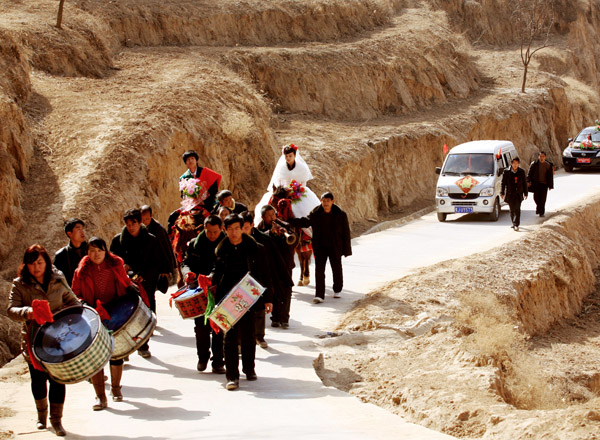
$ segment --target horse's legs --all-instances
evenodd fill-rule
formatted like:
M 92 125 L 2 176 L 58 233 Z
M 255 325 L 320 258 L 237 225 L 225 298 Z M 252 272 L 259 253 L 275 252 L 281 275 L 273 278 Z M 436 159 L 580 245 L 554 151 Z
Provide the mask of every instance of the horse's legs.
M 304 265 L 302 254 L 303 254 L 300 249 L 300 245 L 295 248 L 295 253 L 297 254 L 300 264 L 300 271 L 299 280 L 297 284 L 298 286 L 302 286 L 303 285 L 303 281 Z
M 301 276 L 303 279 L 303 284 L 306 286 L 310 283 L 310 260 L 312 255 L 312 251 L 307 251 L 305 252 L 299 252 L 299 256 L 301 268 Z
M 184 285 L 184 282 L 180 264 L 178 261 L 177 266 L 177 287 L 180 288 Z

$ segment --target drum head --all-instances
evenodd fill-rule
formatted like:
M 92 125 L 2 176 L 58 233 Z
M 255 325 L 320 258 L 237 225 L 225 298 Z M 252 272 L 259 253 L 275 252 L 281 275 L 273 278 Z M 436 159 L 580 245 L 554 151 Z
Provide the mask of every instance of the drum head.
M 87 307 L 71 307 L 61 311 L 54 315 L 54 322 L 44 324 L 37 332 L 34 339 L 34 351 L 36 355 L 42 362 L 53 363 L 58 363 L 67 361 L 77 356 L 87 349 L 91 344 L 98 331 L 101 324 L 98 314 L 93 310 Z
M 103 321 L 104 325 L 110 330 L 115 331 L 121 328 L 130 318 L 138 307 L 140 299 L 139 295 L 131 294 L 127 294 L 117 298 L 104 306 L 111 318 L 109 321 Z
M 194 296 L 200 293 L 202 293 L 202 288 L 198 287 L 199 288 L 192 289 L 188 289 L 180 295 L 174 299 L 177 301 L 189 298 Z

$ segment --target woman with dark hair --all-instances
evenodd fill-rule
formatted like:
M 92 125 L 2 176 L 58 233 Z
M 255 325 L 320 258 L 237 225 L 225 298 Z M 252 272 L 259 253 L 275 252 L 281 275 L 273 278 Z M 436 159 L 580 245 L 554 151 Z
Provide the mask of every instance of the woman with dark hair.
M 31 379 L 31 387 L 38 413 L 37 429 L 45 429 L 48 415 L 48 399 L 50 403 L 50 422 L 57 436 L 64 436 L 66 433 L 61 423 L 66 391 L 65 386 L 54 381 L 32 357 L 31 347 L 32 337 L 39 326 L 35 321 L 34 300 L 44 301 L 48 304 L 50 311 L 54 314 L 67 307 L 81 305 L 69 287 L 63 274 L 52 266 L 51 259 L 44 247 L 38 244 L 28 247 L 18 271 L 18 278 L 14 279 L 9 296 L 8 315 L 13 320 L 23 322 L 22 339 L 23 354 L 28 363 Z M 49 382 L 49 394 L 47 388 Z
M 105 304 L 133 290 L 132 283 L 124 269 L 124 262 L 122 258 L 109 252 L 106 242 L 102 238 L 92 237 L 88 243 L 88 255 L 83 258 L 75 272 L 72 285 L 73 291 L 81 300 L 95 308 L 98 302 Z M 121 382 L 124 360 L 110 360 L 111 386 L 111 393 L 113 401 L 118 402 L 122 401 Z M 96 400 L 93 406 L 93 410 L 100 411 L 108 406 L 104 382 L 104 369 L 91 378 L 96 394 Z

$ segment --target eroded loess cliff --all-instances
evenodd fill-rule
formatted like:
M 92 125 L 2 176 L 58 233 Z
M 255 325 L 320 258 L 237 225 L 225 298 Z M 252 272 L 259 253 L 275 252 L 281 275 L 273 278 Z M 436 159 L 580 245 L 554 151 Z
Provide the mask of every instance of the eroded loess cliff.
M 30 67 L 23 54 L 23 49 L 9 34 L 0 29 L 0 69 L 3 73 L 0 79 L 0 142 L 0 259 L 5 257 L 11 248 L 11 244 L 23 223 L 23 218 L 19 200 L 20 182 L 26 178 L 33 150 L 32 137 L 23 115 L 21 106 L 27 101 L 31 91 L 31 84 L 29 78 Z

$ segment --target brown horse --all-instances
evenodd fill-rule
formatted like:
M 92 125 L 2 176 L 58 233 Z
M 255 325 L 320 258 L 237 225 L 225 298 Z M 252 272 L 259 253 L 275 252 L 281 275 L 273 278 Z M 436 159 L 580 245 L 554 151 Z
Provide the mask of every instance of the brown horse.
M 296 228 L 290 227 L 294 234 L 299 238 L 296 242 L 295 251 L 298 257 L 300 264 L 300 278 L 297 285 L 302 285 L 307 286 L 310 281 L 310 260 L 312 256 L 312 238 L 301 228 Z M 280 220 L 286 221 L 290 218 L 294 217 L 291 207 L 292 203 L 291 198 L 291 190 L 285 186 L 273 187 L 273 195 L 269 203 L 276 208 L 277 216 Z

